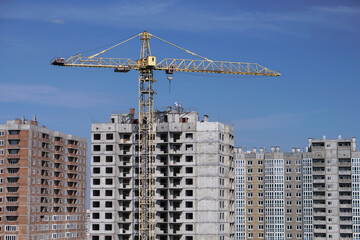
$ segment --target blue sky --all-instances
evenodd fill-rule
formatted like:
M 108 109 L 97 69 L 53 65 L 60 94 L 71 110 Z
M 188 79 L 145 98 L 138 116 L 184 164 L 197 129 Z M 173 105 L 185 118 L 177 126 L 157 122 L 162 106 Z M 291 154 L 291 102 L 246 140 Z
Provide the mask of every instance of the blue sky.
M 129 107 L 137 107 L 137 72 L 123 74 L 104 69 L 50 67 L 50 60 L 56 56 L 68 56 L 94 49 L 101 50 L 109 43 L 116 43 L 145 30 L 212 60 L 255 62 L 282 73 L 282 77 L 260 77 L 175 73 L 169 94 L 169 84 L 163 72 L 156 72 L 156 109 L 163 109 L 177 101 L 189 110 L 198 110 L 201 116 L 208 113 L 210 120 L 231 124 L 235 127 L 236 146 L 242 146 L 246 148 L 279 145 L 285 152 L 296 146 L 305 148 L 308 137 L 321 138 L 324 134 L 329 138 L 360 136 L 359 86 L 360 52 L 360 1 L 234 1 L 143 0 L 139 1 L 31 1 L 1 0 L 0 5 L 0 115 L 0 123 L 25 115 L 28 119 L 35 113 L 40 123 L 52 129 L 90 138 L 90 126 L 92 122 L 108 122 L 111 113 L 128 112 Z M 153 39 L 151 43 L 153 55 L 160 59 L 165 57 L 186 58 L 196 58 Z M 128 57 L 135 60 L 139 57 L 140 41 L 136 39 L 104 55 L 112 57 Z

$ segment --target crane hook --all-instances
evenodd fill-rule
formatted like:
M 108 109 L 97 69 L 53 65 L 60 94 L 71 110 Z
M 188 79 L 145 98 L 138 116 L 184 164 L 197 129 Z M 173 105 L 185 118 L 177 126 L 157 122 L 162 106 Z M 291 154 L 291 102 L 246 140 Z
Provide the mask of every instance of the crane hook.
M 171 80 L 173 80 L 173 77 L 172 76 L 168 76 L 167 78 L 169 81 L 169 95 L 171 92 Z

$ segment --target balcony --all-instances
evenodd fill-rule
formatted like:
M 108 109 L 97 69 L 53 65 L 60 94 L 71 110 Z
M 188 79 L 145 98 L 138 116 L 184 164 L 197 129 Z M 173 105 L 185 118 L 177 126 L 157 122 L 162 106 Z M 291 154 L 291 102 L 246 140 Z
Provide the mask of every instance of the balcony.
M 76 188 L 77 186 L 77 182 L 69 182 L 68 181 L 67 186 L 71 188 Z
M 6 216 L 6 221 L 8 222 L 12 222 L 13 223 L 18 221 L 18 216 Z
M 7 195 L 6 193 L 7 197 L 9 195 L 18 195 L 19 193 L 19 187 L 7 187 Z
M 10 184 L 18 184 L 19 182 L 19 177 L 7 177 L 7 183 Z
M 74 165 L 68 165 L 68 170 L 71 171 L 75 171 L 76 172 L 78 168 L 78 166 Z
M 67 143 L 68 148 L 77 148 L 78 146 L 78 141 L 74 140 L 68 140 L 68 145 Z
M 18 201 L 19 197 L 17 197 L 7 196 L 6 198 L 7 204 L 18 204 Z
M 69 162 L 72 163 L 77 163 L 78 162 L 78 158 L 77 157 L 69 156 L 68 159 Z
M 16 215 L 19 207 L 17 206 L 6 206 L 6 210 L 7 214 L 6 212 L 7 215 L 10 214 L 16 213 Z
M 77 178 L 77 174 L 72 173 L 68 173 L 67 176 L 70 180 L 71 179 L 75 180 Z
M 76 190 L 67 190 L 67 195 L 70 196 L 76 196 L 77 192 Z
M 19 175 L 19 172 L 20 168 L 7 168 L 7 173 L 10 175 L 17 175 L 15 176 Z
M 9 130 L 8 133 L 7 137 L 9 138 L 7 139 L 20 139 L 20 130 Z
M 45 167 L 50 168 L 50 166 L 49 161 L 42 161 L 42 167 Z
M 61 146 L 55 146 L 55 153 L 59 154 L 63 154 L 64 152 L 64 148 Z
M 19 164 L 20 160 L 19 158 L 8 158 L 8 160 L 7 160 L 9 165 L 15 165 Z
M 62 137 L 55 137 L 55 145 L 63 145 L 64 143 L 64 141 Z

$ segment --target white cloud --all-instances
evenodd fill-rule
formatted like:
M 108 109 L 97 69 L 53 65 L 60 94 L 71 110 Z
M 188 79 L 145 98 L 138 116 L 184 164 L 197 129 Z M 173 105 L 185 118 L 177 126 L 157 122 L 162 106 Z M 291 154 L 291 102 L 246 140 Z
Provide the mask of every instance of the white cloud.
M 78 108 L 94 106 L 98 106 L 102 104 L 110 102 L 109 100 L 103 97 L 99 93 L 83 92 L 76 90 L 62 89 L 50 86 L 36 85 L 5 84 L 0 83 L 0 88 L 2 92 L 0 95 L 0 102 L 11 103 L 20 103 L 44 105 L 56 106 L 63 107 L 74 108 Z
M 124 27 L 145 29 L 149 28 L 154 29 L 176 29 L 188 31 L 198 31 L 223 30 L 237 32 L 248 32 L 249 30 L 262 31 L 279 32 L 289 34 L 301 34 L 297 28 L 291 25 L 295 23 L 306 23 L 310 26 L 320 25 L 325 23 L 330 27 L 342 28 L 340 27 L 348 24 L 345 22 L 341 23 L 342 19 L 331 18 L 328 14 L 346 14 L 359 15 L 360 8 L 344 6 L 309 7 L 303 10 L 293 11 L 234 11 L 226 15 L 214 10 L 203 10 L 197 4 L 193 7 L 189 7 L 180 0 L 171 0 L 167 1 L 155 0 L 141 0 L 139 1 L 132 1 L 104 2 L 98 3 L 90 2 L 86 5 L 77 3 L 67 4 L 60 4 L 55 7 L 51 4 L 45 4 L 37 5 L 34 3 L 18 6 L 9 4 L 0 12 L 0 18 L 9 19 L 19 19 L 50 22 L 56 24 L 72 23 L 77 22 L 86 23 L 94 25 L 103 25 L 117 27 Z
M 277 129 L 279 128 L 284 129 L 288 127 L 292 127 L 302 123 L 306 121 L 306 117 L 318 114 L 324 112 L 324 110 L 316 110 L 316 111 L 301 113 L 281 113 L 268 115 L 255 118 L 251 118 L 238 120 L 233 121 L 234 129 L 237 131 L 258 130 L 273 129 Z
M 332 6 L 330 7 L 328 6 L 314 7 L 314 9 L 320 11 L 325 12 L 331 14 L 337 14 L 354 15 L 359 15 L 360 13 L 360 8 L 358 7 L 351 7 L 339 5 L 337 6 Z
M 61 25 L 65 23 L 65 21 L 61 19 L 51 19 L 49 20 L 45 20 L 48 22 L 56 24 L 60 24 Z

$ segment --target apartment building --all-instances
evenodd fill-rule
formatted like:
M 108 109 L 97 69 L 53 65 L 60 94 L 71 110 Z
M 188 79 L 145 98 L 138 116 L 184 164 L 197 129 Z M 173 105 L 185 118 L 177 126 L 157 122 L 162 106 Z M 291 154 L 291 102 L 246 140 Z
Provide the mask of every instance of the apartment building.
M 262 147 L 258 153 L 255 148 L 251 151 L 245 151 L 241 148 L 236 148 L 235 165 L 235 193 L 236 197 L 235 208 L 235 233 L 236 239 L 302 239 L 309 240 L 342 239 L 360 239 L 360 153 L 356 151 L 356 138 L 328 140 L 325 137 L 321 140 L 309 139 L 305 153 L 296 147 L 289 153 L 281 153 L 279 147 L 272 147 L 270 152 L 266 152 Z
M 307 189 L 303 189 L 309 193 L 306 199 L 309 208 L 304 213 L 305 234 L 308 239 L 360 239 L 359 218 L 359 187 L 360 183 L 359 172 L 359 163 L 360 153 L 356 151 L 356 138 L 342 140 L 340 136 L 338 140 L 329 140 L 325 139 L 319 140 L 309 139 L 308 144 L 308 151 L 303 154 L 304 167 L 307 167 L 307 183 Z
M 156 239 L 189 240 L 225 240 L 234 239 L 234 152 L 233 148 L 234 142 L 233 127 L 217 122 L 210 122 L 207 115 L 201 122 L 197 112 L 192 111 L 187 112 L 178 106 L 169 107 L 164 111 L 155 112 L 155 187 L 155 229 Z M 115 240 L 138 239 L 138 173 L 138 125 L 135 116 L 135 110 L 131 109 L 129 114 L 119 114 L 111 115 L 111 122 L 92 124 L 91 165 L 91 189 L 90 202 L 91 212 L 90 221 L 91 225 L 90 232 L 93 240 Z
M 25 120 L 8 120 L 6 124 L 0 125 L 0 240 L 7 240 L 80 239 L 85 239 L 86 178 L 86 161 L 87 139 L 50 130 L 44 126 L 38 126 L 36 119 L 29 121 Z
M 235 235 L 237 240 L 254 239 L 302 239 L 303 235 L 302 226 L 302 182 L 301 178 L 302 174 L 301 157 L 300 149 L 295 149 L 290 153 L 286 153 L 280 152 L 280 147 L 271 147 L 271 152 L 265 152 L 265 148 L 260 148 L 258 152 L 255 147 L 250 151 L 245 151 L 241 148 L 236 148 L 235 165 L 236 170 L 235 183 L 236 196 L 235 211 L 236 215 L 235 220 Z

